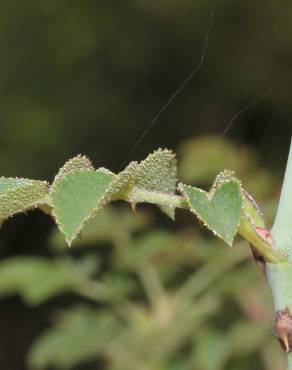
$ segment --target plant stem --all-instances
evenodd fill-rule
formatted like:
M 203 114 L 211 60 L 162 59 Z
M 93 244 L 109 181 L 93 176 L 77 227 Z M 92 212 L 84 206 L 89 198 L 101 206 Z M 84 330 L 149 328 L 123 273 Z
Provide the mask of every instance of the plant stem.
M 275 221 L 271 232 L 278 248 L 284 251 L 288 256 L 288 262 L 276 263 L 268 263 L 266 271 L 269 284 L 273 295 L 276 314 L 287 309 L 292 313 L 292 141 L 285 174 L 278 208 Z M 287 370 L 292 370 L 292 352 L 287 352 Z M 287 331 L 289 333 L 288 328 Z
M 284 179 L 281 194 L 278 208 L 275 221 L 272 230 L 272 234 L 279 248 L 283 249 L 287 254 L 289 256 L 289 260 L 292 261 L 292 141 L 291 143 L 290 150 Z
M 292 370 L 292 358 L 291 354 L 288 354 L 287 359 L 287 370 Z
M 175 208 L 189 208 L 187 202 L 182 196 L 170 194 L 144 190 L 139 189 L 135 189 L 135 203 L 148 203 L 157 204 L 163 206 L 169 206 Z

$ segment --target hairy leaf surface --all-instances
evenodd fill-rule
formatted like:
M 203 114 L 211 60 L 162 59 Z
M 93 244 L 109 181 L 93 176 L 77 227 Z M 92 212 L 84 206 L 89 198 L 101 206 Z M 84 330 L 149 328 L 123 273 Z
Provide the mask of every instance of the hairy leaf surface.
M 85 156 L 83 156 L 79 154 L 73 158 L 68 160 L 64 165 L 59 171 L 57 175 L 55 176 L 54 183 L 55 183 L 61 180 L 67 175 L 75 171 L 91 170 L 95 170 L 90 160 Z
M 13 215 L 20 212 L 35 208 L 40 205 L 44 204 L 48 201 L 47 197 L 48 193 L 48 186 L 46 182 L 34 180 L 27 179 L 13 178 L 5 178 L 1 177 L 0 180 L 0 220 L 4 220 Z
M 227 244 L 231 246 L 235 235 L 236 234 L 240 223 L 242 200 L 240 183 L 235 180 L 227 180 L 224 182 L 215 182 L 216 186 L 213 187 L 209 193 L 197 188 L 181 184 L 180 184 L 179 189 L 188 201 L 190 209 L 213 233 L 224 240 Z
M 93 171 L 87 170 L 89 171 L 75 171 L 69 174 L 53 185 L 51 196 L 53 208 L 53 214 L 60 229 L 65 235 L 67 243 L 70 245 L 79 233 L 81 230 L 85 222 L 92 217 L 107 189 L 109 185 L 114 179 L 115 175 L 107 171 L 101 170 Z
M 133 187 L 128 195 L 129 200 L 134 203 L 138 201 L 134 193 L 139 190 L 144 190 L 152 192 L 171 194 L 175 194 L 177 179 L 177 162 L 174 154 L 172 151 L 165 149 L 159 149 L 151 154 L 143 161 L 139 165 L 136 172 Z M 161 210 L 167 214 L 170 218 L 174 219 L 175 215 L 175 208 L 168 206 L 160 206 Z

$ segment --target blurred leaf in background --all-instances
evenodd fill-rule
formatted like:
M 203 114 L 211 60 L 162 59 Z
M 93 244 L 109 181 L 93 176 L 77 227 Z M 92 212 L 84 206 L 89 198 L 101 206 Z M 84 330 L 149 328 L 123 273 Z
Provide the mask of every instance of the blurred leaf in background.
M 292 20 L 291 1 L 265 2 L 258 0 L 219 1 L 215 7 L 215 0 L 140 0 L 110 1 L 26 0 L 22 2 L 2 0 L 0 6 L 0 176 L 53 180 L 57 169 L 68 159 L 79 153 L 87 154 L 94 163 L 118 172 L 128 153 L 137 144 L 131 159 L 140 160 L 159 147 L 178 148 L 179 178 L 187 184 L 209 189 L 216 175 L 225 168 L 232 169 L 263 208 L 269 226 L 272 222 L 291 133 L 291 26 Z M 14 217 L 3 224 L 0 235 L 0 327 L 0 369 L 26 370 L 30 367 L 71 368 L 75 370 L 150 370 L 259 369 L 272 370 L 283 367 L 280 350 L 272 336 L 269 293 L 260 274 L 250 260 L 247 245 L 240 243 L 230 250 L 183 212 L 178 211 L 176 223 L 172 223 L 150 206 L 139 206 L 135 215 L 127 208 L 119 204 L 107 208 L 91 222 L 69 251 L 62 235 L 55 230 L 50 218 L 36 211 Z M 203 65 L 153 125 L 149 126 L 159 110 L 201 61 L 204 41 L 206 41 L 206 52 Z M 148 128 L 141 142 L 136 140 Z M 214 18 L 210 25 L 210 15 L 215 9 Z M 207 41 L 205 32 L 211 27 Z
M 170 96 L 200 61 L 205 36 L 215 4 L 214 0 L 134 1 L 85 0 L 81 2 L 64 0 L 48 1 L 25 0 L 21 7 L 16 1 L 2 0 L 0 4 L 0 45 L 2 57 L 0 61 L 0 167 L 2 175 L 45 179 L 52 178 L 56 167 L 77 153 L 84 153 L 102 165 L 116 170 L 145 128 Z M 290 36 L 291 6 L 289 0 L 279 3 L 271 2 L 263 9 L 261 0 L 218 2 L 207 45 L 206 64 L 176 99 L 139 145 L 137 156 L 142 158 L 158 147 L 174 147 L 183 139 L 200 134 L 224 134 L 224 130 L 234 114 L 259 100 L 253 107 L 238 117 L 227 133 L 239 142 L 248 142 L 256 146 L 269 164 L 280 163 L 275 159 L 285 154 L 285 145 L 289 140 L 291 109 L 289 87 L 292 53 Z
M 73 295 L 74 299 L 64 307 L 54 304 L 54 315 L 46 329 L 34 338 L 27 356 L 28 369 L 45 369 L 158 370 L 200 370 L 265 369 L 280 368 L 282 363 L 281 351 L 272 335 L 271 320 L 271 300 L 262 275 L 252 262 L 247 242 L 237 241 L 231 250 L 194 222 L 193 218 L 182 211 L 178 212 L 176 229 L 169 229 L 170 220 L 165 223 L 158 223 L 151 207 L 140 206 L 134 214 L 126 205 L 109 205 L 89 223 L 70 249 L 66 245 L 64 238 L 57 229 L 53 230 L 50 237 L 51 257 L 19 256 L 6 259 L 0 263 L 0 293 L 2 297 L 20 295 L 26 304 L 36 306 L 61 296 Z M 179 167 L 182 178 L 208 188 L 214 180 L 213 176 L 222 170 L 224 163 L 243 178 L 244 186 L 250 184 L 256 194 L 260 192 L 261 181 L 253 182 L 253 177 L 262 174 L 266 178 L 273 178 L 269 171 L 257 165 L 257 155 L 246 146 L 236 147 L 225 140 L 220 140 L 222 159 L 211 150 L 218 137 L 201 137 L 181 144 Z M 273 202 L 273 196 L 277 188 L 275 180 L 270 190 L 261 194 L 263 205 Z M 199 166 L 204 160 L 205 168 Z

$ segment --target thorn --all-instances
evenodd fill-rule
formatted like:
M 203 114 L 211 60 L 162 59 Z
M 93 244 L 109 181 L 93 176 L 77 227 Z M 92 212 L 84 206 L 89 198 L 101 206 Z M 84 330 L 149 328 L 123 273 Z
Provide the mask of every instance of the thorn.
M 287 331 L 284 328 L 278 331 L 278 333 L 279 337 L 284 345 L 285 349 L 287 353 L 290 351 L 289 340 Z
M 136 205 L 136 203 L 132 202 L 130 203 L 131 205 L 132 210 L 135 215 L 137 214 Z
M 285 310 L 281 310 L 276 312 L 275 320 L 275 324 L 274 329 L 275 327 L 276 334 L 279 338 L 281 342 L 283 347 L 287 353 L 292 351 L 292 317 L 290 313 L 290 311 L 288 307 L 287 306 Z

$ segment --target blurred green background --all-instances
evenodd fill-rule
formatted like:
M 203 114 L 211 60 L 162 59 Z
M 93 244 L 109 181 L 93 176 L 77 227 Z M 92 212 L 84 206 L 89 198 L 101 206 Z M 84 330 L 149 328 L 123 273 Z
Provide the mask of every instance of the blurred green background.
M 70 1 L 0 0 L 0 174 L 7 177 L 13 176 L 52 180 L 58 169 L 67 159 L 79 153 L 87 154 L 96 166 L 104 166 L 119 172 L 125 160 L 143 158 L 157 147 L 169 147 L 178 153 L 180 178 L 187 183 L 208 188 L 219 171 L 225 168 L 234 169 L 246 188 L 261 202 L 271 226 L 277 201 L 291 134 L 291 119 L 292 5 L 290 1 L 275 2 L 218 0 L 216 8 L 214 0 L 97 0 Z M 69 250 L 55 230 L 52 220 L 38 211 L 15 217 L 4 224 L 0 233 L 0 368 L 10 370 L 38 369 L 111 370 L 159 370 L 282 369 L 281 351 L 272 333 L 272 304 L 263 278 L 251 261 L 247 245 L 239 240 L 233 251 L 213 238 L 183 212 L 178 213 L 175 225 L 151 206 L 140 206 L 135 216 L 127 205 L 116 204 L 95 219 L 78 242 Z M 157 113 L 190 73 L 199 65 L 209 25 L 210 29 L 204 63 L 192 79 L 174 100 L 128 158 L 128 154 Z M 215 9 L 214 18 L 210 25 L 210 15 Z

